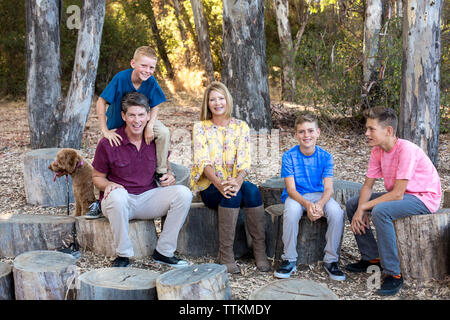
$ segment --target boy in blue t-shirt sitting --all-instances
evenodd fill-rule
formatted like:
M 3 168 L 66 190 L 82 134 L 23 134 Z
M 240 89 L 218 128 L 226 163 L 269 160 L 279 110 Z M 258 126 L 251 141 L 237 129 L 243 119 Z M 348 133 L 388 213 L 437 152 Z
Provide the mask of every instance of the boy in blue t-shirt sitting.
M 273 275 L 278 278 L 289 278 L 292 272 L 296 270 L 297 252 L 296 248 L 299 228 L 299 221 L 305 211 L 308 217 L 312 223 L 323 216 L 327 219 L 328 226 L 326 234 L 326 245 L 324 251 L 324 267 L 332 280 L 345 280 L 345 275 L 338 267 L 338 250 L 343 232 L 344 224 L 344 212 L 336 201 L 331 197 L 333 193 L 333 159 L 332 155 L 315 144 L 320 134 L 317 118 L 311 113 L 304 113 L 295 120 L 295 138 L 300 144 L 283 153 L 281 175 L 284 179 L 286 187 L 282 194 L 281 199 L 284 204 L 283 225 L 283 232 L 282 239 L 284 246 L 284 252 L 282 256 L 282 263 L 280 267 Z
M 135 50 L 134 56 L 130 63 L 132 68 L 124 70 L 116 74 L 101 94 L 97 102 L 96 109 L 102 133 L 104 137 L 108 139 L 111 145 L 117 146 L 121 144 L 122 137 L 114 131 L 123 125 L 121 104 L 123 96 L 131 92 L 139 92 L 146 96 L 151 107 L 150 118 L 145 128 L 144 135 L 145 142 L 149 145 L 154 138 L 155 140 L 157 161 L 156 172 L 155 174 L 157 182 L 164 181 L 167 177 L 167 161 L 170 142 L 170 131 L 164 124 L 157 119 L 158 105 L 166 101 L 165 95 L 153 75 L 156 67 L 157 59 L 156 53 L 150 46 L 141 46 Z

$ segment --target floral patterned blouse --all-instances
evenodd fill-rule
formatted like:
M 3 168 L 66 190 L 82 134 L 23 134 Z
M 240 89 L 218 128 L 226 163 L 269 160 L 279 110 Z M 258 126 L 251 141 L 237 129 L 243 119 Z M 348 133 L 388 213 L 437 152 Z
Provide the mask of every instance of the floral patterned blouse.
M 243 170 L 249 172 L 251 163 L 250 148 L 250 131 L 247 122 L 232 118 L 227 126 L 217 126 L 210 120 L 206 120 L 195 123 L 193 129 L 193 165 L 191 170 L 190 183 L 192 191 L 195 193 L 206 189 L 210 186 L 211 182 L 203 173 L 204 169 L 207 165 L 211 165 L 215 170 L 216 174 L 220 179 L 224 180 L 230 177 L 237 177 L 239 171 Z

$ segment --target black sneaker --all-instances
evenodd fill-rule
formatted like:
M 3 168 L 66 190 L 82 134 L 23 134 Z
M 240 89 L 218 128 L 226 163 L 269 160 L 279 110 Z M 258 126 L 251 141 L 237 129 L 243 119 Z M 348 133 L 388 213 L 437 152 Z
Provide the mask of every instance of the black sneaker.
M 130 263 L 129 258 L 127 257 L 123 257 L 119 256 L 113 261 L 112 266 L 113 267 L 127 267 Z
M 290 278 L 291 273 L 295 271 L 296 271 L 296 261 L 293 261 L 283 260 L 281 266 L 274 272 L 274 276 L 278 278 L 284 279 L 285 278 Z
M 400 290 L 403 285 L 403 278 L 404 277 L 400 276 L 399 280 L 391 275 L 387 275 L 383 281 L 383 283 L 380 288 L 377 292 L 380 295 L 384 296 L 395 295 Z
M 359 272 L 367 272 L 368 267 L 373 266 L 377 266 L 382 270 L 380 263 L 381 262 L 369 262 L 371 261 L 361 259 L 361 260 L 355 263 L 349 264 L 346 265 L 345 268 L 347 271 L 358 273 Z
M 102 214 L 100 205 L 99 201 L 94 201 L 89 207 L 90 210 L 89 211 L 85 216 L 86 219 L 96 219 L 102 217 Z
M 155 249 L 155 250 L 152 256 L 155 261 L 159 263 L 165 264 L 176 268 L 181 267 L 185 267 L 189 265 L 187 261 L 174 257 L 176 256 L 168 257 L 167 257 L 161 254 Z
M 161 179 L 160 181 L 161 177 L 165 174 L 155 172 L 154 177 L 154 179 L 157 185 L 160 186 L 161 186 Z
M 331 263 L 325 263 L 323 264 L 324 268 L 329 275 L 331 279 L 339 281 L 344 281 L 346 278 L 345 274 L 341 271 L 339 267 L 337 262 L 333 262 Z

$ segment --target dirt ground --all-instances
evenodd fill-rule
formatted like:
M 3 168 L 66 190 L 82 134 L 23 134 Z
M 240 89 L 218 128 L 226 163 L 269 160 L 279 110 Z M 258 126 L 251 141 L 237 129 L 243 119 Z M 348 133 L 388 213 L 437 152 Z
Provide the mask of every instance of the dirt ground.
M 47 214 L 66 215 L 66 208 L 52 208 L 26 204 L 22 168 L 22 156 L 30 150 L 28 121 L 25 101 L 10 101 L 2 100 L 0 104 L 0 214 Z M 356 274 L 346 273 L 347 277 L 346 281 L 340 282 L 331 280 L 323 269 L 322 262 L 302 267 L 292 274 L 292 278 L 313 280 L 327 286 L 341 299 L 346 300 L 410 300 L 414 299 L 427 300 L 437 299 L 444 300 L 450 299 L 450 275 L 443 281 L 430 280 L 425 282 L 406 281 L 402 290 L 394 297 L 380 297 L 372 290 L 368 289 L 369 274 Z M 280 174 L 282 153 L 296 144 L 289 125 L 293 120 L 300 107 L 293 105 L 274 103 L 274 116 L 275 130 L 268 135 L 260 133 L 262 138 L 258 141 L 253 134 L 252 170 L 249 176 L 250 181 L 260 184 L 269 178 Z M 201 98 L 185 93 L 172 93 L 168 90 L 169 101 L 160 107 L 159 117 L 171 130 L 172 140 L 170 161 L 190 167 L 191 163 L 191 134 L 193 123 L 199 119 Z M 335 178 L 363 183 L 370 152 L 363 135 L 352 132 L 343 132 L 330 127 L 323 128 L 318 144 L 334 155 L 335 169 Z M 243 274 L 229 276 L 232 299 L 245 300 L 255 290 L 275 280 L 272 273 L 259 273 L 251 259 L 242 259 L 238 261 Z M 94 109 L 92 108 L 85 130 L 81 150 L 86 159 L 92 161 L 97 141 L 101 136 Z M 450 134 L 440 135 L 439 162 L 439 171 L 443 190 L 450 189 Z M 347 222 L 342 245 L 340 266 L 359 260 L 360 256 L 353 236 Z M 81 273 L 94 268 L 106 267 L 111 264 L 110 258 L 84 251 L 77 265 Z M 132 260 L 132 266 L 160 272 L 167 272 L 170 268 L 153 262 L 150 258 Z M 180 256 L 193 263 L 215 263 L 214 257 L 194 258 Z M 383 190 L 382 181 L 376 184 L 376 190 Z M 3 258 L 0 261 L 12 263 L 12 260 Z M 75 209 L 71 204 L 71 213 Z

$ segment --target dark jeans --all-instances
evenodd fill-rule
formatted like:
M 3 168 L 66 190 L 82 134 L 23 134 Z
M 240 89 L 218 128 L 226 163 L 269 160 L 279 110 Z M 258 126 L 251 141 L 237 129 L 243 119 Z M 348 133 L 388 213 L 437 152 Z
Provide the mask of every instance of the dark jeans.
M 242 204 L 244 207 L 249 208 L 257 207 L 262 205 L 262 199 L 258 187 L 252 183 L 247 181 L 244 181 L 241 187 L 236 196 L 232 197 L 228 199 L 224 197 L 216 187 L 212 184 L 206 189 L 200 192 L 201 198 L 206 206 L 212 209 L 217 209 L 219 205 L 226 208 L 240 208 Z

